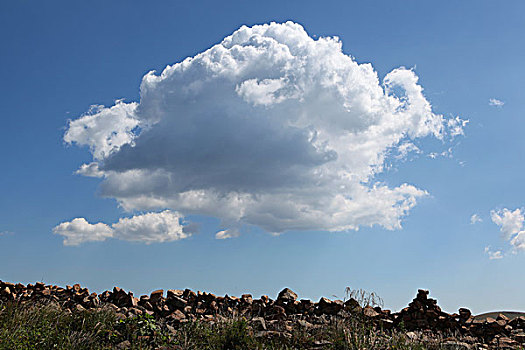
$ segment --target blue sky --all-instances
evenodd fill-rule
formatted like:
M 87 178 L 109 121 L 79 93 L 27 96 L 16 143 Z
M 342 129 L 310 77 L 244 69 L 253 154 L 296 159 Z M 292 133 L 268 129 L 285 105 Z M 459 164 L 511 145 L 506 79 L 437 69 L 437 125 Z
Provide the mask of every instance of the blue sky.
M 520 278 L 525 261 L 522 243 L 524 195 L 523 181 L 524 79 L 525 38 L 522 1 L 402 2 L 306 1 L 224 2 L 128 1 L 54 2 L 6 1 L 0 2 L 0 70 L 1 166 L 0 177 L 0 280 L 65 284 L 79 282 L 99 292 L 117 285 L 139 294 L 160 288 L 186 288 L 238 295 L 247 292 L 274 295 L 287 285 L 304 298 L 343 296 L 345 286 L 375 291 L 384 298 L 386 306 L 396 310 L 408 304 L 418 288 L 428 288 L 444 309 L 452 312 L 465 305 L 475 312 L 502 309 L 523 310 L 525 281 Z M 327 107 L 314 98 L 299 99 L 287 90 L 278 96 L 271 88 L 283 80 L 263 81 L 277 64 L 271 61 L 265 71 L 248 59 L 256 85 L 238 83 L 237 95 L 220 96 L 222 80 L 213 88 L 193 97 L 199 107 L 170 97 L 170 91 L 178 91 L 194 82 L 211 78 L 198 70 L 167 83 L 152 83 L 151 95 L 140 97 L 142 76 L 203 53 L 242 27 L 290 20 L 302 26 L 310 39 L 338 36 L 343 54 L 330 45 L 329 54 L 351 56 L 359 64 L 370 63 L 380 79 L 379 86 L 363 75 L 341 84 L 383 90 L 382 80 L 398 67 L 408 67 L 392 79 L 400 84 L 416 74 L 423 93 L 433 112 L 422 117 L 431 122 L 442 115 L 445 121 L 442 141 L 429 130 L 410 128 L 399 132 L 420 133 L 420 137 L 396 139 L 373 150 L 382 156 L 384 147 L 394 150 L 384 158 L 384 171 L 372 172 L 360 167 L 373 161 L 359 158 L 363 152 L 346 153 L 335 146 L 341 139 L 325 125 L 326 115 L 308 117 L 307 122 L 326 134 L 329 149 L 313 148 L 281 118 L 300 107 L 308 111 Z M 219 199 L 205 208 L 174 200 L 181 188 L 166 188 L 161 181 L 152 185 L 163 204 L 156 207 L 120 190 L 126 179 L 116 176 L 113 186 L 103 179 L 74 174 L 83 165 L 96 161 L 87 146 L 81 146 L 85 133 L 70 134 L 72 145 L 64 139 L 72 125 L 86 126 L 85 114 L 92 105 L 113 106 L 118 99 L 124 99 L 123 106 L 142 103 L 131 119 L 114 112 L 121 122 L 141 121 L 140 127 L 153 131 L 136 136 L 136 148 L 124 143 L 98 162 L 102 170 L 117 173 L 123 169 L 148 169 L 148 163 L 168 170 L 173 177 L 185 178 L 184 188 L 194 186 L 268 196 L 241 209 L 253 212 L 237 221 L 222 211 Z M 344 193 L 358 205 L 385 198 L 386 207 L 365 207 L 362 217 L 346 207 L 336 207 L 332 213 L 309 202 L 316 197 L 311 177 L 286 166 L 291 163 L 306 172 L 321 167 L 329 176 L 355 160 L 357 165 L 349 171 L 384 187 L 377 195 L 367 192 L 359 202 L 360 181 L 350 183 L 357 188 Z M 277 221 L 254 215 L 274 213 L 283 194 L 321 214 Z M 403 214 L 388 210 L 394 191 L 405 183 L 427 193 Z M 206 111 L 224 107 L 223 117 L 238 106 L 234 98 L 244 98 L 243 111 L 265 121 L 259 125 L 235 119 L 209 124 Z M 229 166 L 226 178 L 201 176 L 193 162 L 207 152 Z M 322 66 L 356 73 L 354 65 L 330 66 L 322 56 L 312 59 L 321 47 L 315 44 L 305 57 Z M 174 115 L 183 115 L 200 122 L 206 132 L 190 133 Z M 351 125 L 352 132 L 362 132 L 373 115 L 365 111 L 347 117 L 364 119 Z M 396 160 L 394 149 L 408 140 L 420 149 Z M 469 122 L 455 138 L 445 122 L 458 117 Z M 162 121 L 149 121 L 157 97 L 163 99 Z M 271 152 L 249 164 L 239 160 L 279 145 L 281 152 Z M 82 243 L 65 245 L 64 234 L 76 234 L 85 227 Z M 224 155 L 213 133 L 235 140 Z M 351 106 L 362 96 L 350 89 L 342 95 Z M 379 116 L 387 122 L 397 120 L 396 108 Z M 305 181 L 300 190 L 291 190 L 286 180 Z M 85 222 L 62 227 L 56 235 L 52 229 L 85 217 Z M 216 240 L 216 233 L 225 230 L 234 238 Z M 334 180 L 322 187 L 329 192 L 342 183 Z M 244 139 L 259 127 L 261 140 Z M 256 181 L 245 172 L 252 169 L 264 177 Z M 148 231 L 155 219 L 163 221 L 156 232 Z M 335 111 L 333 126 L 346 126 Z M 298 80 L 304 79 L 293 66 L 289 75 Z M 331 220 L 340 211 L 345 212 L 346 221 Z M 299 30 L 295 26 L 283 35 L 284 41 Z M 307 72 L 313 82 L 326 76 Z M 213 161 L 204 174 L 215 175 Z M 405 118 L 421 118 L 418 110 Z M 100 119 L 104 109 L 90 113 Z M 184 154 L 176 151 L 189 144 Z M 394 227 L 399 218 L 402 228 Z M 272 236 L 269 231 L 284 231 Z

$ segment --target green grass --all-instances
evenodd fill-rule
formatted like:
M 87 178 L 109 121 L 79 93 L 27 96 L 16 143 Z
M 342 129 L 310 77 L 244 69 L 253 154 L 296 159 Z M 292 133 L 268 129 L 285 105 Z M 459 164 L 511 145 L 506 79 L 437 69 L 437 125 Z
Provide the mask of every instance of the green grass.
M 109 311 L 81 312 L 68 313 L 51 304 L 38 306 L 24 306 L 11 303 L 0 306 L 0 349 L 86 349 L 103 348 L 104 340 L 112 330 L 116 321 L 115 314 Z
M 143 349 L 219 350 L 300 349 L 331 349 L 335 350 L 374 349 L 440 349 L 439 342 L 424 343 L 408 340 L 401 331 L 387 331 L 376 328 L 364 318 L 358 317 L 331 323 L 322 327 L 308 329 L 296 325 L 284 335 L 276 332 L 262 337 L 257 331 L 251 329 L 249 321 L 243 318 L 231 319 L 214 323 L 194 321 L 186 323 L 175 329 L 149 315 L 143 315 L 125 319 L 119 319 L 114 311 L 107 309 L 83 310 L 71 312 L 61 308 L 56 304 L 43 305 L 9 303 L 0 305 L 0 349 L 116 349 L 120 348 Z

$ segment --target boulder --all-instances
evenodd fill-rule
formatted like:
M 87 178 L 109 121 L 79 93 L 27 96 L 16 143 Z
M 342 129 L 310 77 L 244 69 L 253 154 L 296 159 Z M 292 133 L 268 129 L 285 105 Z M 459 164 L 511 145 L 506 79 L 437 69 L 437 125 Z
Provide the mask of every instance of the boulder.
M 465 322 L 471 318 L 472 314 L 470 310 L 466 308 L 461 308 L 458 310 L 459 314 L 459 318 L 461 322 Z
M 187 305 L 188 304 L 186 300 L 182 298 L 175 295 L 170 295 L 170 297 L 166 299 L 166 304 L 172 309 L 180 309 L 180 310 L 184 309 Z
M 343 302 L 339 300 L 333 301 L 330 300 L 326 298 L 322 297 L 318 303 L 318 309 L 320 314 L 325 314 L 334 315 L 338 313 L 344 306 Z
M 152 292 L 151 291 L 150 297 L 150 301 L 153 305 L 154 304 L 160 301 L 163 297 L 163 292 L 165 292 L 161 289 L 157 290 L 156 290 Z
M 253 302 L 253 298 L 251 294 L 244 294 L 241 296 L 241 300 L 243 303 L 251 305 Z
M 288 288 L 284 288 L 278 295 L 277 300 L 279 301 L 288 302 L 292 302 L 296 301 L 298 295 Z
M 184 291 L 182 290 L 168 290 L 167 293 L 167 299 L 174 297 L 182 298 L 184 293 Z
M 374 318 L 380 315 L 380 313 L 378 312 L 373 308 L 369 306 L 368 306 L 363 309 L 363 314 L 368 317 L 373 318 Z

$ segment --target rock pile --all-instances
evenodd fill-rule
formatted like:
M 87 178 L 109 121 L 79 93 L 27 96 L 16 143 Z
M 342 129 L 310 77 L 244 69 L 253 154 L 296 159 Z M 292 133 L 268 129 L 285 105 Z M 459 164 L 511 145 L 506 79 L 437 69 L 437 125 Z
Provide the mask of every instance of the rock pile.
M 368 306 L 363 307 L 354 298 L 345 301 L 322 298 L 317 302 L 303 299 L 297 301 L 297 294 L 287 288 L 281 291 L 275 300 L 265 295 L 256 300 L 249 294 L 245 294 L 240 297 L 228 296 L 217 296 L 210 293 L 188 290 L 157 290 L 148 295 L 144 295 L 139 298 L 117 287 L 99 294 L 93 293 L 77 284 L 64 288 L 39 282 L 26 285 L 0 281 L 0 302 L 56 302 L 64 308 L 74 311 L 104 307 L 113 309 L 120 318 L 134 317 L 139 315 L 148 314 L 163 320 L 171 327 L 177 327 L 184 323 L 197 320 L 215 322 L 234 317 L 243 317 L 250 320 L 250 325 L 255 331 L 266 334 L 276 333 L 285 337 L 295 324 L 305 328 L 319 328 L 328 323 L 358 317 L 384 330 L 395 329 L 405 331 L 409 333 L 430 331 L 445 334 L 458 334 L 472 339 L 472 343 L 488 344 L 501 348 L 511 348 L 525 343 L 525 317 L 519 317 L 511 320 L 502 314 L 495 319 L 476 320 L 468 309 L 462 308 L 453 314 L 442 312 L 435 299 L 428 298 L 429 291 L 419 290 L 416 297 L 407 307 L 396 313 L 376 307 Z
M 457 331 L 462 330 L 462 325 L 465 322 L 459 322 L 457 314 L 450 315 L 442 311 L 440 307 L 437 304 L 437 300 L 428 298 L 429 291 L 419 290 L 415 299 L 405 308 L 395 315 L 395 324 L 398 326 L 402 324 L 404 328 L 409 330 L 428 329 Z M 462 321 L 470 317 L 470 311 L 467 309 L 460 309 L 460 313 L 463 312 L 463 316 Z

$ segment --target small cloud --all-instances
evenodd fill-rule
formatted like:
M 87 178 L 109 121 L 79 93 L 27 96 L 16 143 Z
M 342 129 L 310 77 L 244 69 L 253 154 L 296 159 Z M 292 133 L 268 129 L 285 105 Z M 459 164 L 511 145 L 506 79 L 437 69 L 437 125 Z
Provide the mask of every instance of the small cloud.
M 409 153 L 414 152 L 412 153 L 419 154 L 423 152 L 415 145 L 411 142 L 405 142 L 400 145 L 399 144 L 398 149 L 397 148 L 398 153 L 395 157 L 395 159 L 401 160 L 402 159 L 406 159 Z
M 503 240 L 509 242 L 512 249 L 511 253 L 515 254 L 521 251 L 525 251 L 525 232 L 524 228 L 525 220 L 525 209 L 518 208 L 512 211 L 506 208 L 499 210 L 491 210 L 491 216 L 492 222 L 499 226 Z M 503 257 L 502 252 L 498 251 L 492 252 L 488 246 L 485 250 L 491 259 L 499 259 Z
M 493 251 L 491 250 L 490 246 L 486 246 L 488 247 L 485 247 L 485 252 L 489 257 L 490 260 L 495 260 L 502 259 L 503 257 L 501 250 Z
M 183 225 L 183 217 L 177 212 L 167 210 L 157 213 L 153 212 L 134 216 L 130 218 L 122 218 L 111 226 L 103 223 L 90 224 L 85 218 L 76 218 L 69 222 L 64 222 L 56 226 L 53 230 L 54 233 L 64 237 L 63 244 L 67 246 L 77 246 L 85 242 L 104 241 L 109 238 L 113 238 L 121 240 L 142 242 L 148 244 L 165 242 L 179 240 L 190 237 L 192 233 L 197 231 L 196 225 Z
M 470 219 L 470 223 L 473 224 L 475 224 L 483 221 L 479 215 L 477 214 L 473 214 Z
M 229 229 L 227 230 L 223 230 L 216 233 L 215 236 L 216 239 L 224 239 L 235 238 L 240 236 L 240 232 L 238 230 L 234 229 Z
M 501 107 L 506 103 L 502 101 L 494 98 L 490 98 L 489 100 L 489 104 L 490 106 Z
M 464 129 L 469 122 L 469 120 L 467 119 L 461 119 L 461 118 L 457 116 L 454 118 L 452 118 L 447 121 L 447 125 L 448 125 L 450 131 L 449 132 L 451 137 L 459 136 L 460 135 L 464 135 Z
M 506 208 L 497 211 L 493 209 L 491 212 L 491 218 L 494 223 L 499 226 L 503 237 L 506 240 L 510 240 L 513 236 L 517 234 L 522 230 L 525 219 L 523 211 L 519 208 L 512 211 Z
M 11 231 L 0 231 L 0 236 L 5 236 L 12 235 L 15 233 Z
M 435 152 L 430 153 L 429 152 L 428 157 L 432 159 L 441 158 L 453 158 L 453 152 L 452 147 L 449 147 L 448 149 L 439 153 Z
M 92 162 L 88 164 L 82 164 L 80 168 L 76 171 L 75 170 L 75 174 L 82 175 L 87 177 L 91 177 L 100 178 L 104 177 L 104 172 L 99 169 L 99 164 L 96 162 Z

